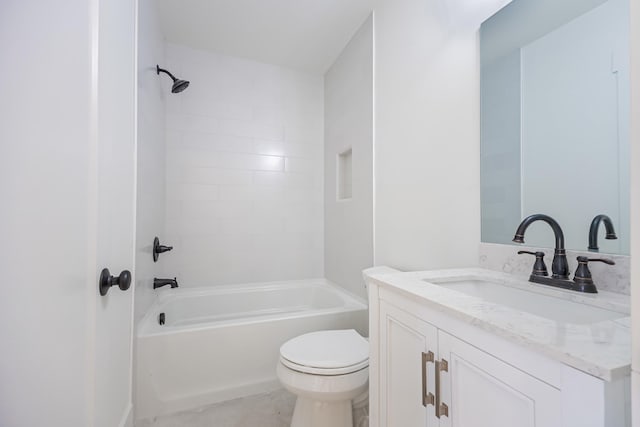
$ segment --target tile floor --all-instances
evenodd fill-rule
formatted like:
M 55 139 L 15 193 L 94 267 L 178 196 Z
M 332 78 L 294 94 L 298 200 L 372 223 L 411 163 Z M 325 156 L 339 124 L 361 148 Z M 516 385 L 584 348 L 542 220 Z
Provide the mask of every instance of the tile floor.
M 295 403 L 295 395 L 281 389 L 273 392 L 240 398 L 192 410 L 169 415 L 140 420 L 136 422 L 135 427 L 289 427 Z
M 295 404 L 295 396 L 285 390 L 281 389 L 268 393 L 255 395 L 219 403 L 189 411 L 146 419 L 136 421 L 135 427 L 289 427 Z M 368 427 L 367 408 L 354 409 L 354 427 Z

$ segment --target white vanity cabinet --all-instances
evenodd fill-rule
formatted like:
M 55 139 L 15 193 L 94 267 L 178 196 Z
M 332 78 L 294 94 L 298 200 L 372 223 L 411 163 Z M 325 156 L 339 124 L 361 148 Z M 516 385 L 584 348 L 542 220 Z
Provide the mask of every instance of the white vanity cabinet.
M 506 338 L 494 333 L 482 324 L 443 310 L 439 306 L 413 290 L 411 283 L 404 288 L 379 280 L 368 280 L 370 309 L 370 427 L 625 427 L 630 425 L 629 406 L 629 377 L 625 374 L 610 379 L 602 379 L 550 357 L 522 340 Z M 559 335 L 552 338 L 561 346 L 563 337 Z
M 448 406 L 448 416 L 441 416 L 439 426 L 469 427 L 473 426 L 510 427 L 518 426 L 537 427 L 561 427 L 561 394 L 559 390 L 547 384 L 503 361 L 442 331 L 438 331 L 438 351 L 440 364 L 446 364 L 446 370 L 440 368 L 441 384 L 440 394 L 442 402 Z
M 379 426 L 398 427 L 423 426 L 461 427 L 484 426 L 490 427 L 561 426 L 560 391 L 555 388 L 420 319 L 397 307 L 380 301 L 379 382 L 381 395 Z M 436 413 L 436 404 L 440 408 L 440 417 Z M 437 375 L 440 382 L 436 386 Z
M 382 301 L 380 307 L 380 319 L 379 354 L 380 360 L 379 383 L 381 395 L 379 410 L 381 422 L 379 426 L 421 426 L 432 427 L 438 425 L 433 404 L 435 400 L 435 378 L 432 373 L 435 360 L 437 356 L 438 332 L 436 327 Z M 431 403 L 427 404 L 427 398 L 431 398 Z

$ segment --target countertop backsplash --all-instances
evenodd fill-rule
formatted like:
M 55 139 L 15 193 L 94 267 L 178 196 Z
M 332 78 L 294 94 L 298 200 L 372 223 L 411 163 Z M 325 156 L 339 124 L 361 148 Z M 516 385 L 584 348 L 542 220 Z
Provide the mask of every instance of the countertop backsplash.
M 488 243 L 480 243 L 479 252 L 479 266 L 486 269 L 508 273 L 522 277 L 528 277 L 531 273 L 535 258 L 530 255 L 517 255 L 518 250 L 539 251 L 545 252 L 545 262 L 550 274 L 553 255 L 553 248 L 540 248 L 525 246 L 508 245 Z M 614 260 L 616 264 L 612 266 L 596 262 L 589 264 L 593 279 L 598 289 L 623 294 L 630 295 L 630 256 L 567 250 L 567 257 L 572 278 L 577 266 L 577 256 L 587 256 L 591 258 L 608 258 Z

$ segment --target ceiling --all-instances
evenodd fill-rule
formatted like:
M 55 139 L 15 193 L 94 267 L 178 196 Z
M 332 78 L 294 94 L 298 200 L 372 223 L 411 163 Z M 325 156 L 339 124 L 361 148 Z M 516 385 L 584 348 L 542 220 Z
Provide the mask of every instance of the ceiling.
M 159 6 L 161 26 L 167 41 L 188 46 L 312 72 L 325 73 L 351 38 L 373 9 L 373 0 L 156 0 Z

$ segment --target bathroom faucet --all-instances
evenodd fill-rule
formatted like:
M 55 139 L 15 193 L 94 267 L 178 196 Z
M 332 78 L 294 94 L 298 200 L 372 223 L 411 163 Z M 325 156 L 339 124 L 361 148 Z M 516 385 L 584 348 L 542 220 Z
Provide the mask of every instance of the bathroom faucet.
M 524 243 L 524 235 L 526 230 L 533 222 L 541 220 L 550 225 L 554 233 L 555 239 L 554 257 L 552 263 L 552 278 L 557 279 L 569 279 L 569 270 L 564 243 L 564 234 L 558 222 L 549 216 L 542 214 L 535 214 L 527 217 L 521 222 L 516 231 L 513 241 L 517 243 Z
M 171 279 L 164 279 L 154 278 L 153 287 L 155 289 L 168 285 L 170 285 L 172 289 L 173 288 L 179 287 L 178 286 L 177 278 Z
M 518 254 L 527 254 L 534 255 L 536 259 L 533 270 L 529 278 L 530 282 L 552 286 L 587 293 L 598 293 L 597 289 L 588 266 L 588 262 L 601 262 L 611 265 L 615 265 L 614 261 L 607 259 L 592 259 L 582 256 L 577 257 L 578 265 L 573 280 L 569 280 L 569 273 L 562 229 L 554 219 L 546 215 L 536 214 L 523 219 L 516 232 L 513 241 L 517 243 L 524 243 L 524 234 L 529 225 L 536 221 L 541 220 L 549 224 L 555 235 L 555 247 L 551 278 L 547 277 L 548 273 L 544 261 L 544 252 L 518 251 Z M 595 224 L 596 233 L 600 221 L 611 221 L 604 214 L 594 218 L 592 225 L 592 232 Z M 608 237 L 610 230 L 614 237 L 613 228 L 607 228 Z
M 598 234 L 600 223 L 604 223 L 606 231 L 605 239 L 613 240 L 617 238 L 613 224 L 609 216 L 601 214 L 593 218 L 590 226 L 589 235 L 589 243 L 588 250 L 594 252 L 599 252 L 598 241 Z

